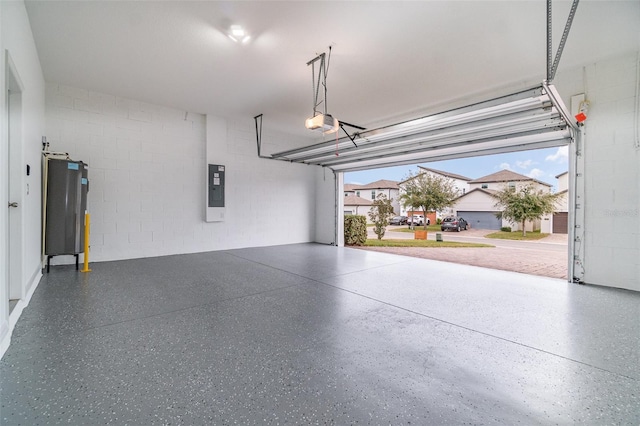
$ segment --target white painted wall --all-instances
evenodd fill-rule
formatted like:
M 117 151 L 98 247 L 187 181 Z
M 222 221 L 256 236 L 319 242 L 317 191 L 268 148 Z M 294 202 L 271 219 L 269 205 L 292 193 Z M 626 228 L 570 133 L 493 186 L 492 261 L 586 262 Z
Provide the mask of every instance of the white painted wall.
M 0 203 L 3 207 L 0 211 L 0 298 L 0 356 L 8 346 L 10 335 L 10 326 L 14 325 L 20 312 L 28 303 L 40 277 L 41 217 L 40 162 L 41 138 L 44 133 L 44 80 L 29 22 L 23 2 L 0 2 L 0 103 L 1 113 L 0 156 L 3 165 L 0 174 Z M 7 142 L 6 77 L 5 71 L 6 63 L 5 52 L 8 52 L 24 89 L 22 93 L 22 125 L 20 131 L 21 142 L 17 154 L 20 173 L 12 178 L 11 183 L 17 190 L 18 203 L 21 228 L 20 254 L 22 259 L 19 301 L 9 322 L 7 283 L 6 279 L 7 231 L 7 171 L 4 165 L 8 150 Z M 28 177 L 25 172 L 27 163 L 31 166 L 31 173 Z
M 556 207 L 555 211 L 558 212 L 567 212 L 568 210 L 568 194 L 565 190 L 565 192 L 559 193 L 557 198 L 556 201 Z
M 469 191 L 476 189 L 487 189 L 491 190 L 500 191 L 504 190 L 511 182 L 487 182 L 483 183 L 473 183 L 469 184 Z M 550 192 L 551 188 L 550 186 L 542 184 L 538 182 L 532 180 L 530 181 L 519 181 L 513 182 L 517 191 L 529 185 L 533 185 L 534 189 L 538 191 Z M 486 188 L 483 188 L 483 184 L 487 186 Z
M 95 261 L 132 258 L 256 246 L 274 245 L 315 241 L 317 223 L 321 229 L 319 237 L 326 241 L 326 224 L 333 226 L 333 216 L 322 210 L 319 216 L 316 211 L 316 194 L 321 193 L 323 198 L 335 189 L 332 178 L 320 185 L 317 167 L 257 158 L 255 125 L 252 120 L 241 123 L 228 121 L 219 117 L 211 117 L 51 83 L 47 85 L 47 130 L 52 150 L 69 152 L 72 158 L 88 162 L 90 186 L 88 205 L 92 222 L 90 260 Z M 226 165 L 225 221 L 205 223 L 206 167 L 208 163 Z M 297 142 L 283 135 L 265 132 L 262 145 L 274 150 L 286 148 Z
M 454 205 L 455 211 L 467 211 L 490 212 L 495 212 L 499 209 L 495 207 L 496 199 L 487 193 L 480 191 L 473 191 L 458 199 Z
M 568 173 L 564 173 L 559 176 L 557 182 L 557 196 L 555 204 L 555 212 L 568 212 L 569 202 L 568 192 L 569 184 L 568 178 L 569 174 Z M 551 215 L 548 221 L 548 226 L 545 227 L 545 223 L 543 222 L 542 232 L 552 233 L 553 219 Z
M 562 192 L 560 191 L 568 190 L 569 186 L 568 181 L 568 173 L 564 173 L 560 175 L 559 175 L 557 179 L 557 192 Z
M 455 190 L 458 192 L 459 196 L 463 195 L 470 190 L 468 182 L 464 180 L 447 176 L 427 170 L 419 166 L 420 173 L 426 173 L 435 176 L 440 177 L 444 177 L 452 181 L 453 181 Z
M 557 85 L 567 105 L 572 95 L 585 93 L 590 106 L 585 127 L 586 135 L 584 146 L 585 176 L 585 192 L 583 200 L 585 216 L 584 237 L 584 282 L 640 291 L 640 149 L 637 145 L 638 139 L 637 119 L 639 114 L 637 102 L 640 50 L 622 57 L 614 58 L 564 73 L 558 77 Z M 623 228 L 611 228 L 612 221 L 623 222 L 627 225 Z
M 392 200 L 391 204 L 396 214 L 401 214 L 402 209 L 400 204 L 399 197 L 399 189 L 393 188 L 370 188 L 362 189 L 358 188 L 352 192 L 355 196 L 359 192 L 359 197 L 371 201 L 375 201 L 375 200 L 379 194 L 384 194 L 387 198 Z M 375 196 L 372 195 L 375 191 Z
M 541 220 L 540 223 L 540 232 L 549 234 L 552 233 L 553 220 L 553 216 L 551 215 L 544 215 Z
M 195 221 L 203 215 L 193 203 L 202 202 L 197 182 L 202 181 L 203 174 L 195 174 L 203 168 L 205 124 L 203 115 L 190 114 L 185 121 L 185 112 L 48 82 L 46 96 L 46 132 L 53 151 L 68 152 L 72 159 L 85 161 L 89 166 L 88 210 L 91 215 L 90 261 L 108 260 L 178 253 L 185 247 L 185 240 L 195 239 Z M 55 257 L 51 264 L 69 262 L 73 258 Z

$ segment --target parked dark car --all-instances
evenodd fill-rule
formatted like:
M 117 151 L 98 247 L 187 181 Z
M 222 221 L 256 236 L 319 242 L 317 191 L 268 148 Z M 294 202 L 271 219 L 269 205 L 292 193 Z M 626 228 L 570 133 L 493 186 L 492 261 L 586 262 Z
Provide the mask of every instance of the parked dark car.
M 396 216 L 389 220 L 389 225 L 402 225 L 407 224 L 407 217 L 405 216 Z
M 441 227 L 442 231 L 450 230 L 454 230 L 458 232 L 462 230 L 468 230 L 468 224 L 466 220 L 461 217 L 447 217 L 442 220 Z

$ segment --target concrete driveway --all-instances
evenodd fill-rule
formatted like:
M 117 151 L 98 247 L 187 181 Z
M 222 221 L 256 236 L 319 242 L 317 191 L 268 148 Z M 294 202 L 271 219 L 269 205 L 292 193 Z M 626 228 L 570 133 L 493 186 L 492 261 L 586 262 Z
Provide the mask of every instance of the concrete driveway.
M 556 278 L 567 279 L 568 261 L 567 235 L 553 234 L 543 239 L 535 241 L 525 241 L 503 240 L 485 238 L 492 230 L 471 229 L 460 233 L 454 232 L 441 232 L 444 241 L 452 241 L 482 243 L 494 245 L 494 248 L 443 248 L 401 247 L 357 247 L 366 250 L 383 252 L 421 258 L 523 273 Z M 414 239 L 413 234 L 404 232 L 392 232 L 400 227 L 388 227 L 384 239 Z M 436 232 L 429 232 L 428 239 L 434 241 Z M 369 227 L 369 238 L 378 238 Z

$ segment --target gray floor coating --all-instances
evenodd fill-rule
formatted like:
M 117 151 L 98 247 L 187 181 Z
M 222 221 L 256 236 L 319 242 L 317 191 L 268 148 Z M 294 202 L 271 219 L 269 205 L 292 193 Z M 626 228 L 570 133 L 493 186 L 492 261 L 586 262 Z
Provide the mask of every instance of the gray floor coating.
M 92 264 L 91 274 L 77 273 L 73 267 L 54 267 L 43 279 L 15 329 L 10 348 L 0 363 L 0 424 L 244 424 L 417 424 L 640 424 L 640 293 L 569 284 L 564 281 L 371 252 L 310 244 L 300 244 Z

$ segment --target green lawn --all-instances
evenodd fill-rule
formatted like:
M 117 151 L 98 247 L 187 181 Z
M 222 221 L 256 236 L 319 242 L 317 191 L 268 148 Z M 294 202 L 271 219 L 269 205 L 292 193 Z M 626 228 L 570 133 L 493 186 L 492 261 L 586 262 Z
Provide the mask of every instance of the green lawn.
M 453 242 L 447 241 L 439 242 L 432 240 L 418 240 L 396 239 L 385 240 L 371 239 L 368 238 L 364 246 L 373 247 L 458 247 L 456 248 L 465 247 L 471 247 L 475 248 L 480 247 L 495 247 L 488 244 L 484 244 L 460 242 Z
M 548 236 L 549 234 L 545 233 L 541 233 L 540 231 L 527 232 L 525 236 L 523 236 L 521 231 L 508 232 L 500 231 L 485 235 L 486 238 L 502 239 L 513 240 L 539 240 Z

